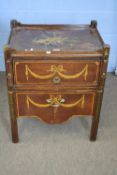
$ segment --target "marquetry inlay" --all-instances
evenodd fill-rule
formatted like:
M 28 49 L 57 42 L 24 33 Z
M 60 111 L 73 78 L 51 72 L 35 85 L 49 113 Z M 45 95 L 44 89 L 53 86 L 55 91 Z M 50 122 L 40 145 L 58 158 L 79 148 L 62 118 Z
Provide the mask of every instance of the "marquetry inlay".
M 83 75 L 84 76 L 84 80 L 88 79 L 87 78 L 88 72 L 88 64 L 86 64 L 83 69 L 79 72 L 75 74 L 71 75 L 70 75 L 63 73 L 68 71 L 62 67 L 64 66 L 62 65 L 51 65 L 50 69 L 48 70 L 47 71 L 47 72 L 51 72 L 51 73 L 44 75 L 40 75 L 32 71 L 31 68 L 30 69 L 28 65 L 25 65 L 25 75 L 27 80 L 29 79 L 29 75 L 30 75 L 35 78 L 40 79 L 49 79 L 53 77 L 57 74 L 58 75 L 62 78 L 67 79 L 74 79 L 78 78 Z
M 67 37 L 62 37 L 64 38 L 60 37 L 46 37 L 48 38 L 40 39 L 35 39 L 34 38 L 33 43 L 38 44 L 48 45 L 53 44 L 58 44 L 62 43 L 69 40 L 68 39 Z

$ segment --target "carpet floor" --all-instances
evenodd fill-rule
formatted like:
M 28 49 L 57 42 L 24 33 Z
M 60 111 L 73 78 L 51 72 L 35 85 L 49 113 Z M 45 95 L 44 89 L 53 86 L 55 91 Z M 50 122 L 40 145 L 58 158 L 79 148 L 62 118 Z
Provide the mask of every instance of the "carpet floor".
M 91 119 L 87 117 L 74 118 L 68 121 L 61 125 L 49 125 L 35 119 L 19 119 L 18 123 L 20 142 L 17 144 L 13 144 L 11 140 L 10 126 L 9 115 L 9 111 L 7 99 L 6 82 L 4 73 L 1 73 L 0 78 L 0 175 L 65 175 L 117 175 L 117 77 L 110 74 L 107 77 L 106 84 L 101 113 L 101 116 L 98 133 L 98 137 L 96 142 L 90 142 L 89 139 L 90 129 L 91 123 Z

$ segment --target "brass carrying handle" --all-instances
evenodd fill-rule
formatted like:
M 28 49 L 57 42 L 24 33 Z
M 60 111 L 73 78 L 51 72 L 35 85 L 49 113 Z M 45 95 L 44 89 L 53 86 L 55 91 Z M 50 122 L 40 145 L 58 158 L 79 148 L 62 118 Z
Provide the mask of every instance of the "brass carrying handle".
M 58 107 L 65 102 L 65 99 L 63 98 L 59 98 L 59 96 L 57 97 L 51 98 L 46 100 L 46 102 L 50 105 L 54 107 Z

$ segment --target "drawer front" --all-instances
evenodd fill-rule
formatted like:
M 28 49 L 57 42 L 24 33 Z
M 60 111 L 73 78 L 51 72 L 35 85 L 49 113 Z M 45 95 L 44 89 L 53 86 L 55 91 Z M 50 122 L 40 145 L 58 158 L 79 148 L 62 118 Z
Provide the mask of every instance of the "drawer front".
M 17 116 L 24 116 L 35 117 L 40 119 L 48 123 L 61 123 L 67 120 L 74 115 L 92 115 L 93 113 L 94 103 L 95 97 L 95 93 L 84 94 L 83 92 L 82 94 L 76 93 L 54 93 L 46 94 L 35 92 L 25 92 L 23 93 L 19 92 L 21 93 L 16 93 L 15 96 L 17 107 Z
M 23 61 L 17 62 L 19 61 L 14 62 L 14 73 L 15 71 L 14 78 L 14 83 L 17 85 L 30 85 L 37 84 L 42 85 L 40 84 L 49 85 L 70 85 L 71 82 L 73 84 L 71 85 L 83 84 L 81 83 L 88 84 L 90 83 L 96 85 L 98 81 L 99 68 L 100 62 L 98 61 L 59 61 L 55 60 L 57 61 Z

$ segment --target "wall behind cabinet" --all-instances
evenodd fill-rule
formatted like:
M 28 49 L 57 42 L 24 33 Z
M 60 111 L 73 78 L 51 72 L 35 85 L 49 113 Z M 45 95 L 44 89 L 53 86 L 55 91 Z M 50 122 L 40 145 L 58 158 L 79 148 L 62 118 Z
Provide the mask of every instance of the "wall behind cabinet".
M 21 1 L 13 0 L 5 0 L 0 2 L 0 70 L 3 71 L 5 70 L 4 64 L 3 53 L 3 46 L 7 41 L 10 30 L 10 26 L 9 24 L 11 19 L 16 19 L 22 22 L 27 23 L 56 24 L 85 24 L 85 23 L 89 24 L 92 19 L 96 19 L 98 22 L 98 28 L 106 43 L 110 44 L 111 46 L 111 50 L 109 60 L 108 71 L 110 72 L 114 70 L 117 65 L 117 26 L 116 22 L 117 16 L 117 1 L 115 0 L 100 0 L 102 1 L 96 0 L 62 0 L 33 0 L 35 1 L 29 0 L 19 0 Z

